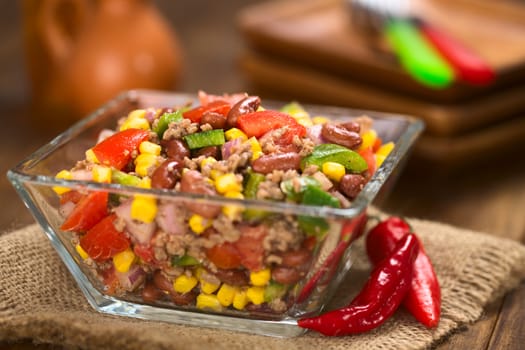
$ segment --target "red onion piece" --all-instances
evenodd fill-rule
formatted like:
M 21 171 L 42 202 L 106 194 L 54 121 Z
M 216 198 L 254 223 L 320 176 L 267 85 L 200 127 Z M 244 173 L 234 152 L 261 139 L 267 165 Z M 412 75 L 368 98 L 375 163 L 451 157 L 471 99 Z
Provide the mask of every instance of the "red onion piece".
M 115 214 L 124 221 L 126 230 L 130 235 L 132 239 L 140 244 L 147 244 L 151 239 L 155 231 L 156 226 L 155 222 L 149 223 L 145 223 L 131 218 L 131 208 L 132 198 L 119 206 L 115 208 Z

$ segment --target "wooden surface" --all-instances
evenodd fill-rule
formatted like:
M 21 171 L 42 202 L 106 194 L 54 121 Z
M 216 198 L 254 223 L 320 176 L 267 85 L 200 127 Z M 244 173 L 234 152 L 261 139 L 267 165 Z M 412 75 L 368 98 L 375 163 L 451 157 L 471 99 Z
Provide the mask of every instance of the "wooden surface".
M 293 67 L 300 65 L 312 70 L 325 72 L 328 78 L 350 81 L 355 85 L 347 85 L 345 100 L 350 104 L 375 108 L 379 106 L 400 112 L 406 112 L 420 116 L 427 122 L 427 132 L 436 135 L 456 135 L 506 119 L 525 109 L 525 47 L 521 41 L 525 33 L 525 23 L 506 22 L 497 16 L 491 16 L 488 12 L 467 12 L 464 6 L 456 7 L 444 1 L 421 0 L 414 2 L 414 11 L 437 27 L 451 34 L 489 63 L 496 72 L 497 78 L 493 84 L 483 87 L 467 85 L 460 82 L 441 90 L 428 88 L 418 83 L 406 74 L 388 50 L 378 51 L 362 33 L 351 25 L 351 16 L 345 9 L 341 0 L 315 0 L 293 1 L 274 1 L 244 9 L 239 18 L 239 28 L 254 50 L 288 60 Z
M 476 166 L 471 166 L 459 172 L 422 165 L 413 161 L 409 162 L 393 191 L 381 207 L 386 210 L 404 215 L 436 220 L 504 237 L 525 243 L 525 164 L 521 152 L 516 151 L 498 155 Z M 157 2 L 181 34 L 188 59 L 185 80 L 180 90 L 194 92 L 199 88 L 217 92 L 246 90 L 247 85 L 237 66 L 238 57 L 244 45 L 234 26 L 233 19 L 235 11 L 250 3 L 245 0 L 233 0 L 226 2 L 209 1 L 175 2 L 166 0 Z M 19 29 L 19 16 L 16 2 L 6 2 L 0 15 L 0 114 L 2 122 L 0 130 L 0 173 L 4 174 L 12 166 L 52 137 L 51 132 L 35 130 L 29 120 L 29 100 L 24 72 Z M 438 349 L 521 349 L 525 343 L 525 283 L 520 288 L 510 293 L 489 306 L 480 321 L 463 329 L 446 340 Z M 3 174 L 0 178 L 0 198 L 3 205 L 0 211 L 0 231 L 5 231 L 31 223 L 32 219 Z M 0 349 L 61 349 L 44 345 L 34 345 L 28 341 L 15 344 L 0 343 Z

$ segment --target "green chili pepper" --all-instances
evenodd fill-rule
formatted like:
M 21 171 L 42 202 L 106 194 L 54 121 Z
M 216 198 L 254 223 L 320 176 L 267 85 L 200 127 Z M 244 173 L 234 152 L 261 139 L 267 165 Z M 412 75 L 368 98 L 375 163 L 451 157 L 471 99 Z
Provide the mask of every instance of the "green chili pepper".
M 200 263 L 197 259 L 189 255 L 186 254 L 182 256 L 173 256 L 172 261 L 172 266 L 190 266 L 199 265 Z
M 183 117 L 181 109 L 176 111 L 171 113 L 164 113 L 158 120 L 156 124 L 153 128 L 153 131 L 158 134 L 159 138 L 162 139 L 164 133 L 168 128 L 170 123 L 182 121 Z
M 139 177 L 132 175 L 126 173 L 115 169 L 112 170 L 111 179 L 112 183 L 116 183 L 128 186 L 138 186 L 141 181 Z
M 324 191 L 319 187 L 310 185 L 305 189 L 301 203 L 306 205 L 327 206 L 338 208 L 340 207 L 340 203 L 337 198 Z M 298 219 L 299 226 L 307 235 L 322 236 L 329 228 L 329 223 L 324 218 L 309 216 L 299 216 Z
M 264 174 L 253 172 L 249 172 L 247 175 L 247 179 L 244 188 L 244 197 L 247 199 L 256 199 L 257 195 L 257 191 L 259 186 L 266 178 Z M 262 210 L 249 208 L 244 211 L 243 214 L 244 218 L 248 220 L 258 220 L 263 218 L 267 216 L 268 212 Z
M 313 186 L 320 187 L 320 184 L 315 178 L 307 176 L 300 176 L 302 177 L 297 177 L 293 179 L 289 179 L 281 182 L 280 187 L 282 192 L 286 194 L 288 199 L 296 202 L 300 202 L 305 191 L 308 186 Z
M 187 135 L 184 138 L 190 149 L 196 149 L 211 146 L 217 146 L 221 145 L 225 143 L 225 138 L 223 129 L 212 129 L 214 130 L 205 131 Z
M 348 171 L 355 173 L 360 173 L 368 169 L 368 166 L 366 160 L 356 152 L 345 147 L 335 144 L 322 144 L 315 146 L 311 154 L 303 159 L 301 163 L 301 168 L 303 169 L 309 165 L 316 165 L 320 167 L 326 162 L 335 162 L 343 165 Z

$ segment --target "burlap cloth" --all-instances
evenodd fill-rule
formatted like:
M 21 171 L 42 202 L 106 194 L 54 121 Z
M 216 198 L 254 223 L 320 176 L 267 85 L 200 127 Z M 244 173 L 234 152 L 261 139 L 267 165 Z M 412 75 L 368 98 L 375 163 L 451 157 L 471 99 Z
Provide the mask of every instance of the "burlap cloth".
M 34 225 L 0 236 L 0 341 L 32 340 L 36 342 L 58 344 L 68 348 L 97 349 L 276 349 L 422 349 L 431 347 L 462 326 L 480 318 L 486 305 L 518 284 L 525 276 L 525 246 L 516 242 L 436 223 L 413 219 L 411 223 L 426 247 L 427 252 L 435 266 L 442 289 L 442 317 L 439 326 L 433 330 L 428 330 L 421 326 L 404 310 L 398 310 L 393 318 L 376 330 L 362 335 L 331 338 L 314 333 L 291 339 L 282 339 L 156 322 L 149 322 L 123 317 L 108 316 L 95 312 L 88 304 L 39 227 Z M 334 299 L 341 304 L 358 291 L 368 275 L 370 267 L 363 249 L 364 239 L 357 241 L 354 255 L 356 261 L 338 297 Z

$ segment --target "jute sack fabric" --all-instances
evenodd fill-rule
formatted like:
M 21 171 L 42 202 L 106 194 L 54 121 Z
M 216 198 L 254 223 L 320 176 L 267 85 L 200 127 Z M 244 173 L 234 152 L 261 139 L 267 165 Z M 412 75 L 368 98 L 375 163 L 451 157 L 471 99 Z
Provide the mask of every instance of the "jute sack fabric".
M 290 339 L 282 339 L 225 331 L 104 315 L 96 312 L 89 305 L 39 227 L 33 225 L 0 236 L 0 341 L 30 339 L 37 343 L 57 344 L 67 348 L 90 349 L 274 349 L 423 349 L 431 347 L 462 326 L 480 318 L 486 305 L 512 288 L 525 278 L 525 246 L 516 242 L 437 223 L 413 219 L 409 221 L 421 239 L 436 269 L 442 290 L 442 319 L 437 329 L 428 330 L 417 323 L 408 313 L 401 309 L 385 324 L 372 332 L 360 335 L 332 338 L 313 333 Z M 364 240 L 360 239 L 355 245 L 354 252 L 355 263 L 338 295 L 334 299 L 333 307 L 341 306 L 360 290 L 370 271 L 364 248 Z

